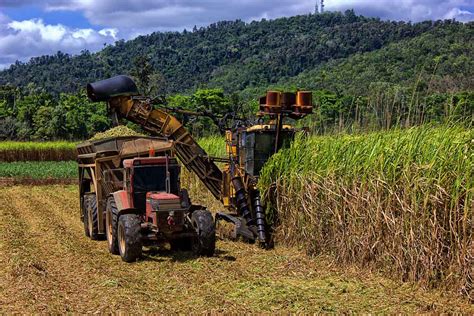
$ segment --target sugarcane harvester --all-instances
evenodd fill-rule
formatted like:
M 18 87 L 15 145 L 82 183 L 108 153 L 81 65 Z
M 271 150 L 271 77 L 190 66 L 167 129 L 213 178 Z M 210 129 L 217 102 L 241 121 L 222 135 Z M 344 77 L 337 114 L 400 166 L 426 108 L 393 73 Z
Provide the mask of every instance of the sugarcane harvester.
M 226 131 L 226 149 L 228 157 L 224 159 L 218 159 L 209 156 L 174 115 L 173 110 L 155 102 L 151 99 L 139 95 L 137 87 L 131 78 L 124 76 L 119 76 L 87 85 L 87 95 L 92 102 L 106 102 L 110 114 L 114 122 L 118 123 L 119 118 L 125 119 L 139 125 L 151 135 L 165 137 L 173 141 L 176 155 L 187 169 L 195 174 L 216 199 L 220 200 L 230 212 L 220 212 L 216 214 L 216 221 L 224 220 L 234 224 L 234 237 L 240 236 L 248 241 L 257 241 L 266 248 L 270 245 L 269 233 L 265 218 L 265 214 L 257 184 L 259 173 L 266 161 L 281 148 L 287 146 L 294 137 L 296 128 L 284 124 L 284 118 L 300 119 L 313 112 L 311 92 L 284 93 L 273 91 L 267 92 L 266 96 L 260 98 L 259 117 L 258 124 L 249 126 L 239 126 Z M 222 171 L 215 162 L 225 162 Z

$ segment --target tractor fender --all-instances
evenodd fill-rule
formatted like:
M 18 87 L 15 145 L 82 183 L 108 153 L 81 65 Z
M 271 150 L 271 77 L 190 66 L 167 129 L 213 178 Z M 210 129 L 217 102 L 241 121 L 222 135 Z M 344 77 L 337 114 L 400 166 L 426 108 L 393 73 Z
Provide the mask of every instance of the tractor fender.
M 130 200 L 129 195 L 126 190 L 122 190 L 112 193 L 112 195 L 115 201 L 117 209 L 119 215 L 125 214 L 136 213 L 136 211 L 133 207 L 133 202 Z

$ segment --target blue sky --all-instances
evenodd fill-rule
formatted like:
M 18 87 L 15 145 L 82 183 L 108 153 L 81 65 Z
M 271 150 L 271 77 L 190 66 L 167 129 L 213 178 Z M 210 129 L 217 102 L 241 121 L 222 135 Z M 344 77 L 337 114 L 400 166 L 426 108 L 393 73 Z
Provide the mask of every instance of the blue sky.
M 72 54 L 76 54 L 85 49 L 95 51 L 120 39 L 129 39 L 156 31 L 180 31 L 191 28 L 195 25 L 204 26 L 216 21 L 240 19 L 246 21 L 275 18 L 313 12 L 316 1 L 310 0 L 126 0 L 0 0 L 0 69 L 6 67 L 18 60 L 25 61 L 34 56 L 53 54 L 59 50 Z M 353 9 L 359 14 L 379 17 L 383 19 L 413 21 L 445 19 L 454 19 L 465 22 L 474 20 L 474 0 L 325 0 L 326 9 L 332 11 L 343 11 L 347 9 Z
M 54 11 L 45 11 L 41 6 L 37 5 L 26 5 L 28 6 L 14 7 L 6 7 L 2 8 L 1 12 L 13 20 L 20 21 L 33 19 L 37 18 L 41 18 L 47 24 L 62 24 L 67 25 L 72 28 L 92 28 L 96 27 L 88 22 L 87 18 L 79 11 L 66 11 L 62 10 Z

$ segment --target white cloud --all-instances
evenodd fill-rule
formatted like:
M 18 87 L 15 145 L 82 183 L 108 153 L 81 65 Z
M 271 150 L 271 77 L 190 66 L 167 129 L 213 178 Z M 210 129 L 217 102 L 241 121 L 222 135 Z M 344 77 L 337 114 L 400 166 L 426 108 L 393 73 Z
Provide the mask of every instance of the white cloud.
M 104 43 L 113 43 L 117 38 L 118 30 L 109 28 L 96 31 L 91 28 L 77 29 L 70 28 L 62 24 L 50 25 L 44 23 L 42 19 L 33 19 L 21 21 L 15 21 L 9 20 L 5 15 L 0 15 L 0 67 L 3 67 L 18 60 L 25 61 L 34 56 L 38 56 L 47 54 L 51 55 L 59 51 L 70 53 L 78 53 L 83 50 L 87 49 L 93 51 L 98 50 L 102 47 Z
M 272 18 L 302 14 L 312 12 L 314 5 L 311 0 L 281 0 L 277 2 L 268 0 L 205 0 L 201 1 L 189 0 L 104 0 L 100 1 L 80 0 L 65 2 L 57 1 L 47 4 L 47 10 L 70 10 L 81 11 L 91 24 L 98 25 L 104 25 L 120 29 L 122 33 L 129 36 L 133 34 L 144 34 L 154 31 L 160 31 L 191 29 L 194 25 L 204 26 L 217 21 L 241 19 L 247 22 L 260 17 Z
M 127 39 L 138 34 L 145 34 L 155 31 L 191 29 L 194 25 L 203 26 L 217 21 L 241 19 L 247 21 L 263 18 L 272 18 L 302 14 L 313 12 L 316 0 L 171 0 L 26 0 L 3 0 L 6 6 L 16 6 L 29 5 L 34 2 L 47 11 L 76 11 L 82 13 L 92 25 L 99 25 L 103 27 L 119 29 L 123 38 Z M 415 22 L 430 19 L 435 20 L 439 19 L 452 18 L 462 21 L 473 21 L 473 0 L 329 0 L 325 0 L 326 10 L 341 11 L 349 9 L 355 9 L 356 13 L 369 16 L 377 16 L 383 19 L 403 20 Z
M 59 42 L 67 33 L 66 28 L 62 25 L 45 25 L 41 19 L 31 19 L 33 20 L 17 21 L 13 21 L 7 24 L 8 27 L 18 34 L 29 34 L 34 36 L 39 35 L 39 39 L 40 38 L 45 41 L 55 42 Z
M 458 8 L 454 8 L 452 9 L 444 15 L 444 18 L 447 19 L 454 19 L 454 18 L 461 21 L 471 21 L 474 19 L 474 15 L 472 12 Z
M 107 29 L 102 29 L 98 31 L 99 34 L 103 36 L 110 36 L 114 38 L 115 39 L 117 38 L 118 30 L 113 28 L 105 28 Z
M 370 16 L 377 16 L 383 19 L 401 20 L 417 22 L 425 20 L 454 19 L 461 21 L 469 21 L 473 20 L 472 13 L 466 9 L 462 9 L 468 7 L 472 8 L 474 4 L 471 0 L 402 0 L 398 1 L 388 0 L 381 0 L 377 1 L 369 0 L 333 0 L 325 2 L 327 10 L 345 10 L 351 8 L 355 9 L 357 13 Z
M 89 38 L 93 33 L 95 31 L 91 29 L 78 29 L 80 30 L 73 31 L 71 34 L 72 37 L 78 39 L 80 38 L 85 39 Z

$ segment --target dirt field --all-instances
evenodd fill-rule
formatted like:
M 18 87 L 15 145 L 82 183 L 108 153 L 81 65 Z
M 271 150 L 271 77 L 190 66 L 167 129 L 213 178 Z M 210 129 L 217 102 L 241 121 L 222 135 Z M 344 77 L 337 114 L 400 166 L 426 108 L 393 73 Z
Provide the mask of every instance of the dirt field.
M 218 243 L 218 253 L 212 258 L 194 258 L 188 253 L 173 253 L 167 250 L 149 250 L 142 261 L 132 264 L 123 263 L 120 258 L 109 254 L 105 242 L 92 241 L 83 236 L 83 229 L 78 214 L 78 194 L 75 186 L 57 186 L 38 187 L 18 186 L 0 189 L 0 313 L 13 312 L 51 312 L 55 313 L 72 312 L 109 312 L 113 311 L 136 312 L 253 312 L 261 311 L 339 312 L 448 312 L 461 311 L 467 314 L 474 313 L 474 307 L 467 302 L 436 291 L 425 291 L 411 284 L 398 283 L 360 270 L 340 267 L 325 258 L 309 258 L 298 250 L 279 247 L 272 251 L 263 251 L 252 245 L 222 241 Z

